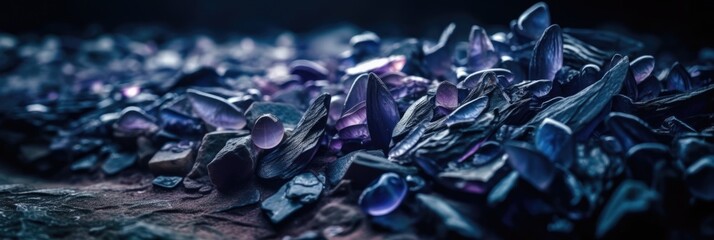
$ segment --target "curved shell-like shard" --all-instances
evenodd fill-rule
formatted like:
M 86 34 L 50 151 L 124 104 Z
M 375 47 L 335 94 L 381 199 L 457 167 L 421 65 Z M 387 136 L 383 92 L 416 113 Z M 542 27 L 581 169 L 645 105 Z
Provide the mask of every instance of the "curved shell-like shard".
M 235 106 L 224 99 L 218 96 L 192 89 L 188 89 L 186 93 L 191 104 L 193 110 L 202 120 L 208 124 L 218 128 L 229 129 L 242 129 L 246 124 L 246 119 L 242 111 Z
M 540 79 L 554 80 L 555 75 L 563 65 L 563 41 L 561 28 L 557 25 L 552 25 L 547 28 L 536 44 L 531 59 L 529 66 L 529 79 L 533 80 Z

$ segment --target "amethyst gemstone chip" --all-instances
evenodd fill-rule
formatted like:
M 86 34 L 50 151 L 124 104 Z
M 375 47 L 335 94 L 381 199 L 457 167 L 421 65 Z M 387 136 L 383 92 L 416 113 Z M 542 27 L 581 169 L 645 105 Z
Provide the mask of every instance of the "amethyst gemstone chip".
M 557 72 L 563 65 L 563 40 L 561 28 L 557 25 L 552 25 L 546 29 L 540 39 L 536 44 L 531 59 L 529 67 L 529 79 L 534 80 L 544 79 L 553 80 Z
M 448 109 L 455 109 L 458 105 L 458 90 L 456 86 L 448 81 L 443 81 L 445 82 L 440 83 L 437 88 L 435 98 L 436 106 L 441 107 Z
M 285 131 L 282 122 L 274 116 L 269 114 L 265 114 L 258 118 L 254 124 L 251 133 L 251 137 L 254 144 L 258 147 L 262 149 L 271 149 L 277 146 L 283 140 Z
M 343 112 L 351 109 L 358 104 L 366 100 L 367 92 L 367 85 L 369 74 L 361 74 L 354 80 L 350 88 L 344 103 Z
M 217 128 L 230 129 L 235 129 L 233 130 L 242 129 L 246 124 L 246 119 L 242 111 L 226 100 L 218 96 L 192 89 L 188 89 L 186 93 L 190 101 L 193 111 L 206 123 Z
M 406 195 L 408 189 L 407 182 L 400 176 L 394 173 L 385 173 L 362 192 L 359 199 L 359 204 L 366 213 L 372 216 L 380 216 L 385 215 L 395 210 L 401 203 Z
M 399 111 L 395 101 L 382 81 L 374 74 L 370 74 L 368 83 L 366 104 L 367 112 L 367 119 L 369 131 L 373 144 L 378 148 L 387 151 L 390 143 L 393 130 L 400 118 Z
M 649 55 L 645 55 L 638 58 L 634 60 L 630 63 L 630 67 L 634 75 L 635 79 L 638 84 L 645 80 L 652 72 L 655 67 L 655 58 Z
M 147 114 L 141 109 L 137 107 L 127 107 L 122 111 L 120 116 L 118 120 L 113 125 L 116 135 L 133 137 L 132 136 L 144 135 L 148 134 L 153 133 L 159 130 L 159 127 L 156 123 L 156 119 L 153 117 Z
M 539 37 L 551 23 L 550 18 L 548 7 L 546 3 L 542 2 L 538 2 L 529 8 L 518 18 L 517 22 L 516 31 L 523 36 L 531 39 L 535 39 Z
M 444 124 L 448 126 L 456 125 L 456 124 L 474 121 L 480 116 L 483 111 L 487 108 L 489 99 L 488 96 L 484 96 L 465 103 L 459 107 L 446 117 Z

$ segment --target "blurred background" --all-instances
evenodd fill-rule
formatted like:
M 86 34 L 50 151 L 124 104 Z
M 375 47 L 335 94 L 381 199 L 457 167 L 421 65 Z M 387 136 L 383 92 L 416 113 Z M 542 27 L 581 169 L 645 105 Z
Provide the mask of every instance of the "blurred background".
M 287 30 L 301 34 L 347 22 L 359 28 L 375 31 L 381 36 L 402 36 L 421 37 L 438 34 L 449 21 L 470 25 L 475 23 L 486 26 L 496 25 L 505 26 L 536 1 L 499 0 L 495 1 L 471 0 L 367 0 L 345 1 L 321 0 L 265 0 L 247 1 L 225 0 L 169 0 L 165 1 L 149 0 L 24 0 L 20 1 L 4 1 L 0 10 L 0 32 L 19 33 L 58 33 L 85 30 L 92 27 L 110 31 L 122 26 L 156 24 L 178 31 L 205 31 L 215 33 L 263 34 Z M 546 1 L 550 6 L 553 22 L 565 27 L 599 28 L 604 27 L 642 37 L 658 36 L 654 43 L 664 47 L 675 45 L 684 52 L 694 52 L 703 47 L 711 47 L 714 37 L 710 32 L 714 27 L 709 1 L 681 0 L 636 1 L 616 0 L 595 1 Z

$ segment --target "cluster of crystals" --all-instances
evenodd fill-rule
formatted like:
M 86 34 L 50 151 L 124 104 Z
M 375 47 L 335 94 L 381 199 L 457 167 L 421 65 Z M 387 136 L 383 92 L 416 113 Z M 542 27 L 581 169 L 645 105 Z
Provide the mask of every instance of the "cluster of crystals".
M 213 191 L 245 193 L 246 205 L 262 201 L 258 189 L 276 192 L 259 204 L 273 223 L 279 223 L 320 199 L 344 180 L 362 193 L 355 201 L 375 225 L 391 231 L 407 231 L 419 223 L 427 233 L 443 237 L 481 238 L 490 233 L 527 238 L 616 238 L 631 234 L 685 237 L 714 235 L 714 123 L 713 61 L 710 55 L 689 64 L 655 62 L 654 56 L 640 56 L 641 42 L 606 31 L 564 28 L 552 23 L 546 3 L 536 3 L 510 24 L 510 30 L 489 35 L 484 28 L 473 26 L 468 39 L 456 39 L 454 32 L 465 30 L 450 24 L 436 43 L 414 39 L 383 41 L 371 31 L 349 36 L 337 30 L 300 42 L 289 34 L 280 35 L 273 45 L 243 37 L 219 44 L 205 36 L 183 37 L 149 30 L 97 36 L 87 41 L 69 37 L 47 37 L 40 41 L 26 41 L 7 35 L 0 36 L 2 96 L 16 95 L 1 104 L 3 152 L 20 156 L 21 164 L 43 172 L 90 171 L 109 176 L 145 166 L 156 176 L 155 186 L 208 193 Z M 277 181 L 285 184 L 278 189 L 263 186 Z M 648 225 L 648 233 L 635 231 Z

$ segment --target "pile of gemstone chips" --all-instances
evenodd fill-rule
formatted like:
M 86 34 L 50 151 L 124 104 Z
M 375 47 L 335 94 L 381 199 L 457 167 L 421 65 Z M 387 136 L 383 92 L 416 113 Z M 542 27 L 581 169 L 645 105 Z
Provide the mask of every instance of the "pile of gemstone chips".
M 651 55 L 641 55 L 642 42 L 607 31 L 565 28 L 551 22 L 547 4 L 538 2 L 510 23 L 510 31 L 490 33 L 474 25 L 467 40 L 453 37 L 455 31 L 466 31 L 465 26 L 448 25 L 436 43 L 419 39 L 383 40 L 371 31 L 345 37 L 343 31 L 329 32 L 302 42 L 285 33 L 272 43 L 242 37 L 219 43 L 206 36 L 178 35 L 146 28 L 88 38 L 49 35 L 39 39 L 0 35 L 0 117 L 0 135 L 3 157 L 22 167 L 48 176 L 90 174 L 114 178 L 129 170 L 147 171 L 155 175 L 154 186 L 177 192 L 228 193 L 239 191 L 245 205 L 258 205 L 273 224 L 282 224 L 347 184 L 357 195 L 345 204 L 359 206 L 374 231 L 415 233 L 438 238 L 617 238 L 625 237 L 678 238 L 714 238 L 714 58 L 709 51 L 686 63 L 659 62 Z M 348 227 L 317 233 L 325 237 L 350 234 Z M 261 200 L 261 190 L 273 193 Z

